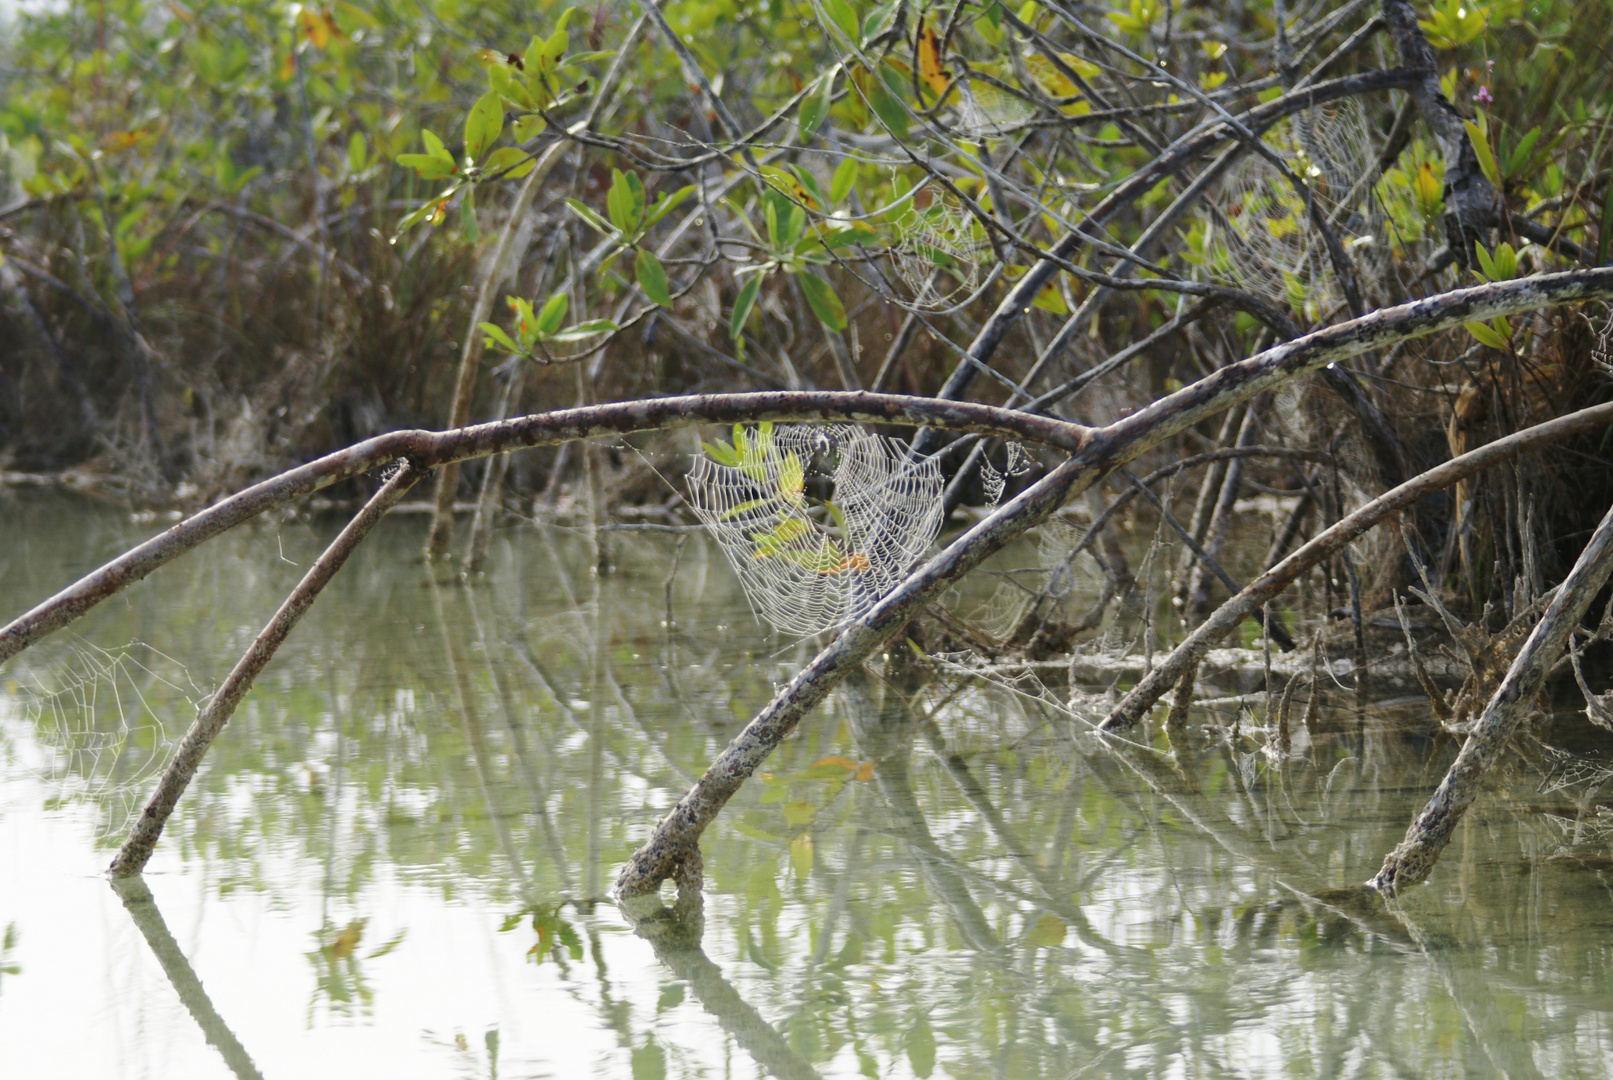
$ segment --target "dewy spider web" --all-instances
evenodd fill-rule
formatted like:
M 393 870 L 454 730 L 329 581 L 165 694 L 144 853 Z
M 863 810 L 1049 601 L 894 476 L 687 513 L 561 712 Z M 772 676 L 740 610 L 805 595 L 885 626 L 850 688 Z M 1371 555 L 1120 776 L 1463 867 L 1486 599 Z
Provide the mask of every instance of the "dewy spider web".
M 1323 240 L 1308 219 L 1303 200 L 1268 160 L 1249 154 L 1224 179 L 1219 200 L 1222 218 L 1214 233 L 1229 225 L 1232 235 L 1222 237 L 1230 276 L 1246 290 L 1301 310 L 1309 304 L 1322 313 L 1339 302 L 1339 290 Z M 1304 179 L 1320 208 L 1331 218 L 1365 285 L 1380 278 L 1388 252 L 1384 215 L 1368 186 L 1359 182 L 1376 167 L 1376 135 L 1365 109 L 1350 99 L 1335 105 L 1310 108 L 1275 126 L 1264 140 Z
M 941 527 L 943 478 L 934 459 L 910 457 L 906 443 L 845 426 L 788 426 L 777 428 L 765 423 L 756 429 L 734 428 L 735 444 L 706 444 L 688 478 L 692 506 L 735 569 L 755 613 L 784 633 L 806 636 L 838 627 L 861 615 L 895 587 L 930 546 Z
M 183 717 L 192 712 L 207 695 L 192 682 L 183 666 L 144 643 L 133 642 L 112 651 L 74 646 L 68 658 L 22 674 L 0 701 L 0 721 L 19 728 L 4 732 L 13 749 L 26 748 L 25 766 L 40 780 L 56 788 L 58 802 L 82 802 L 97 808 L 101 837 L 119 835 L 136 812 L 151 775 L 163 767 L 177 730 L 170 730 L 163 717 Z

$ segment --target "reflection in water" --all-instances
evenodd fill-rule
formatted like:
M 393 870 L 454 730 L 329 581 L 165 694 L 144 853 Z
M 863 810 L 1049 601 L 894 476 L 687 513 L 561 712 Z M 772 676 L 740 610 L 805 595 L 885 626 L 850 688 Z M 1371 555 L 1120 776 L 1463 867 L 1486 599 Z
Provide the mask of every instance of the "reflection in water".
M 218 1049 L 230 1071 L 241 1080 L 263 1080 L 247 1052 L 214 1007 L 194 970 L 170 932 L 152 894 L 142 878 L 111 878 L 112 887 L 155 956 L 186 1009 L 195 1020 L 208 1043 Z
M 242 1029 L 261 1056 L 302 1039 L 355 1040 L 374 1030 L 411 1055 L 426 1045 L 467 1075 L 806 1076 L 1602 1076 L 1613 1034 L 1613 861 L 1592 781 L 1537 791 L 1558 762 L 1527 742 L 1454 843 L 1433 882 L 1388 909 L 1366 905 L 1354 887 L 1371 874 L 1456 749 L 1416 704 L 1358 705 L 1354 687 L 1328 687 L 1311 728 L 1295 726 L 1293 755 L 1270 754 L 1247 713 L 1234 737 L 1231 707 L 1196 709 L 1190 729 L 1137 744 L 1093 738 L 1067 688 L 988 682 L 975 673 L 911 663 L 901 651 L 842 686 L 734 801 L 706 838 L 706 894 L 629 915 L 601 900 L 600 885 L 811 648 L 765 636 L 705 540 L 617 534 L 608 578 L 587 535 L 526 531 L 494 538 L 485 582 L 442 584 L 414 560 L 419 522 L 390 522 L 335 581 L 213 749 L 159 856 L 163 871 L 230 911 L 297 912 L 293 1003 L 276 1039 Z M 52 640 L 5 670 L 3 760 L 51 783 L 51 812 L 89 812 L 111 843 L 192 708 L 311 558 L 328 526 L 290 523 L 232 536 L 89 618 L 78 643 Z M 38 595 L 127 538 L 122 522 L 62 507 L 28 518 L 0 515 L 3 595 Z M 224 1029 L 169 934 L 140 929 L 207 1037 L 235 1064 Z M 485 1014 L 406 1023 L 395 1010 L 405 998 L 448 1001 L 455 985 L 495 985 Z M 1605 751 L 1581 719 L 1562 713 L 1549 736 L 1588 760 Z M 35 979 L 34 921 L 0 961 L 6 1003 L 15 1002 L 8 962 Z M 479 937 L 422 929 L 436 916 L 461 915 Z M 191 952 L 216 993 L 229 977 Z

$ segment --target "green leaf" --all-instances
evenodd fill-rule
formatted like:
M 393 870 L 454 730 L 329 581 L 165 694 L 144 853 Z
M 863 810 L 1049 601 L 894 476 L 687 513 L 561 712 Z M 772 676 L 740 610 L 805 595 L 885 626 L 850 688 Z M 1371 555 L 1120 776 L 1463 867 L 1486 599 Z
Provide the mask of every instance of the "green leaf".
M 569 46 L 569 37 L 562 24 L 545 42 L 542 49 L 543 58 L 554 64 L 566 51 Z
M 688 185 L 669 195 L 661 194 L 650 208 L 644 220 L 643 227 L 646 231 L 651 228 L 678 206 L 696 193 L 697 189 L 696 185 Z
M 503 104 L 497 92 L 489 91 L 477 100 L 467 116 L 465 123 L 465 156 L 470 160 L 479 161 L 485 152 L 501 135 L 503 124 Z
M 831 250 L 857 243 L 866 244 L 879 243 L 880 235 L 861 223 L 833 230 L 822 237 L 823 245 Z
M 779 468 L 777 476 L 777 484 L 780 497 L 791 506 L 799 507 L 803 504 L 804 468 L 798 456 L 794 451 L 789 451 Z
M 547 340 L 554 342 L 570 342 L 616 332 L 621 328 L 611 319 L 600 319 L 579 323 L 550 335 Z
M 485 334 L 484 347 L 490 348 L 496 346 L 502 348 L 511 353 L 520 355 L 526 352 L 500 328 L 495 324 L 488 322 L 482 322 L 477 325 Z
M 810 92 L 802 99 L 798 114 L 798 129 L 801 142 L 805 145 L 817 130 L 828 113 L 832 102 L 834 79 L 833 72 L 824 74 Z
M 635 274 L 638 285 L 650 302 L 663 307 L 671 307 L 672 301 L 665 273 L 658 259 L 647 249 L 639 248 L 635 258 Z
M 608 236 L 613 232 L 612 227 L 592 209 L 574 198 L 564 200 L 566 207 L 587 224 L 602 234 Z
M 816 809 L 811 803 L 803 801 L 791 801 L 785 803 L 782 809 L 784 817 L 789 825 L 798 827 L 807 824 L 815 815 Z
M 519 147 L 507 146 L 492 151 L 481 165 L 485 173 L 498 175 L 506 179 L 518 179 L 527 175 L 535 168 L 536 161 Z
M 522 298 L 507 295 L 506 304 L 515 313 L 516 319 L 515 328 L 518 339 L 524 346 L 529 346 L 537 337 L 537 318 L 529 302 Z
M 1494 329 L 1480 322 L 1468 322 L 1463 325 L 1476 340 L 1489 347 L 1500 350 L 1506 350 L 1507 342 Z
M 798 204 L 791 204 L 783 221 L 779 247 L 786 251 L 793 250 L 804 231 L 806 222 L 806 208 Z
M 1031 927 L 1024 937 L 1025 943 L 1033 947 L 1054 947 L 1062 944 L 1067 934 L 1067 925 L 1063 920 L 1050 913 L 1043 913 Z
M 824 13 L 828 15 L 831 22 L 854 45 L 860 43 L 858 19 L 854 10 L 848 0 L 821 0 Z
M 1521 139 L 1508 158 L 1505 170 L 1506 177 L 1511 178 L 1517 176 L 1528 162 L 1531 154 L 1541 134 L 1541 129 L 1537 126 L 1528 131 Z
M 847 157 L 837 167 L 832 177 L 829 195 L 831 204 L 837 204 L 844 200 L 852 189 L 858 176 L 860 166 L 855 158 Z
M 1463 120 L 1464 126 L 1468 133 L 1482 173 L 1498 191 L 1502 188 L 1503 182 L 1490 147 L 1486 131 L 1475 122 Z
M 759 498 L 740 503 L 718 517 L 720 521 L 728 521 L 756 509 L 765 508 L 773 505 L 772 498 Z M 719 460 L 714 447 L 710 444 L 701 444 L 715 460 L 731 467 L 737 467 L 738 457 L 726 443 L 719 442 L 717 445 L 722 447 L 732 460 Z
M 720 439 L 712 443 L 702 441 L 700 445 L 704 451 L 714 462 L 730 467 L 737 467 L 739 463 L 739 458 L 733 447 L 726 442 Z M 736 515 L 743 510 L 751 508 L 756 504 L 764 504 L 769 500 L 755 500 L 753 504 L 743 504 L 733 509 L 725 518 L 731 515 Z
M 731 317 L 730 324 L 731 338 L 737 342 L 741 340 L 744 326 L 757 299 L 763 275 L 759 273 L 749 277 L 739 290 Z
M 920 1013 L 906 1040 L 906 1053 L 910 1066 L 915 1074 L 921 1078 L 928 1078 L 934 1070 L 936 1062 L 936 1041 L 925 1014 Z
M 455 164 L 451 159 L 444 160 L 433 155 L 408 153 L 398 155 L 395 160 L 401 166 L 412 170 L 421 178 L 427 180 L 437 180 L 446 178 L 458 170 Z
M 555 293 L 544 305 L 535 320 L 535 330 L 541 337 L 547 337 L 557 331 L 569 305 L 568 297 L 563 293 Z
M 362 132 L 356 131 L 350 136 L 346 153 L 348 172 L 353 175 L 364 171 L 367 165 L 367 146 L 365 138 Z
M 804 272 L 796 276 L 809 305 L 818 319 L 836 333 L 846 329 L 847 321 L 843 305 L 829 283 L 813 274 Z
M 562 69 L 614 58 L 618 53 L 614 50 L 597 50 L 574 53 L 566 57 L 559 65 Z
M 882 71 L 868 80 L 868 104 L 878 118 L 897 139 L 905 140 L 908 136 L 909 118 L 906 110 L 899 98 L 888 87 Z
M 645 195 L 642 183 L 635 173 L 612 169 L 612 185 L 607 195 L 607 208 L 612 224 L 626 236 L 636 236 L 644 215 Z
M 430 130 L 422 129 L 421 135 L 428 154 L 434 157 L 453 163 L 453 157 L 449 154 L 441 140 Z
M 810 874 L 813 862 L 813 843 L 810 833 L 802 833 L 791 841 L 789 847 L 790 864 L 798 879 L 803 880 L 807 879 Z
M 820 208 L 826 204 L 826 200 L 818 184 L 815 176 L 809 171 L 793 164 L 790 169 L 800 186 Z
M 1517 266 L 1516 255 L 1509 242 L 1502 242 L 1495 247 L 1493 265 L 1496 280 L 1508 280 L 1516 276 Z
M 536 115 L 530 115 L 517 118 L 512 125 L 511 136 L 517 143 L 523 144 L 535 138 L 546 129 L 546 122 L 543 117 Z
M 843 539 L 849 538 L 846 521 L 843 511 L 832 501 L 824 500 L 824 505 L 833 519 L 840 534 Z

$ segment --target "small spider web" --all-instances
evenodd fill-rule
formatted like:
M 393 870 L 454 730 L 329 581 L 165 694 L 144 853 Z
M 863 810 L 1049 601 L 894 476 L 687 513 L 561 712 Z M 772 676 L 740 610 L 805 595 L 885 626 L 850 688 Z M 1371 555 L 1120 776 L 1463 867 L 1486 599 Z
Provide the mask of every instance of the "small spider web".
M 206 696 L 177 661 L 139 641 L 113 650 L 76 647 L 64 661 L 19 674 L 0 703 L 0 712 L 15 761 L 52 789 L 54 804 L 80 803 L 96 808 L 98 839 L 105 840 L 123 833 L 150 787 L 151 777 L 167 764 L 168 750 L 182 729 L 170 730 L 163 717 L 189 716 Z
M 755 430 L 735 429 L 735 445 L 710 445 L 696 460 L 688 479 L 692 506 L 736 572 L 755 613 L 782 632 L 803 637 L 839 627 L 859 617 L 896 586 L 931 545 L 941 526 L 943 478 L 934 459 L 911 457 L 905 442 L 869 434 L 851 426 L 762 425 Z

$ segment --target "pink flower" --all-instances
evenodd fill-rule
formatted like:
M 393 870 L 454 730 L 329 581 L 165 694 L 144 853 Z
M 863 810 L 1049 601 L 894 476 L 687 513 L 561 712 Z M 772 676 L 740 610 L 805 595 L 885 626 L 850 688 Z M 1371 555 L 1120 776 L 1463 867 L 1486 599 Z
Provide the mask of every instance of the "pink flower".
M 1492 96 L 1487 86 L 1481 85 L 1477 93 L 1473 96 L 1473 100 L 1482 104 L 1489 104 L 1492 100 Z

